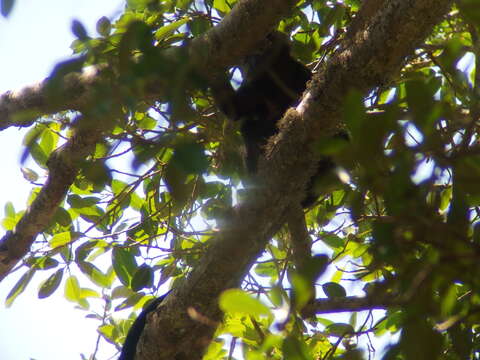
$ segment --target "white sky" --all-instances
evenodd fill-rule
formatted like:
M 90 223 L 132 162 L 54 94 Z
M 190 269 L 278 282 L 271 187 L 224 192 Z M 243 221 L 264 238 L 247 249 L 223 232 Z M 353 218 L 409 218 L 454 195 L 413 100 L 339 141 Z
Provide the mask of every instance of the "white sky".
M 97 19 L 104 15 L 115 19 L 123 9 L 124 0 L 16 0 L 14 10 L 7 19 L 0 18 L 0 93 L 41 80 L 48 75 L 58 61 L 66 58 L 71 54 L 70 45 L 74 38 L 70 31 L 71 19 L 79 19 L 88 30 L 90 35 L 95 35 L 95 26 Z M 74 304 L 67 302 L 63 297 L 63 290 L 59 287 L 59 293 L 44 300 L 37 299 L 37 288 L 42 276 L 34 278 L 28 289 L 17 299 L 11 308 L 6 309 L 4 303 L 6 296 L 24 270 L 9 276 L 0 285 L 0 360 L 63 360 L 80 359 L 80 353 L 91 354 L 95 349 L 97 321 L 85 319 L 86 312 L 74 310 Z M 2 158 L 2 176 L 0 180 L 0 218 L 3 218 L 3 205 L 8 201 L 12 201 L 17 211 L 25 208 L 25 202 L 31 187 L 21 174 L 19 166 L 19 159 L 24 131 L 13 128 L 0 132 L 0 154 L 4 154 Z M 99 354 L 98 359 L 103 360 L 111 358 L 115 353 L 107 347 L 107 353 Z M 1 237 L 4 229 L 0 229 Z

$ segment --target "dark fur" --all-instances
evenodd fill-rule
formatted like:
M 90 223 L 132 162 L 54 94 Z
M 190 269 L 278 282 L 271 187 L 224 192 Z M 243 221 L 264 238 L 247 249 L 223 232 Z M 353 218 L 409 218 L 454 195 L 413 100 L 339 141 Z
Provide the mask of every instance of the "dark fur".
M 221 111 L 227 115 L 232 120 L 241 122 L 241 131 L 246 149 L 246 166 L 249 173 L 256 173 L 259 159 L 269 138 L 278 132 L 277 123 L 282 117 L 288 108 L 295 105 L 304 91 L 307 83 L 311 77 L 311 73 L 307 67 L 292 57 L 290 53 L 290 45 L 286 35 L 273 31 L 259 47 L 255 53 L 247 57 L 241 67 L 244 79 L 242 84 L 237 91 L 233 90 L 229 83 L 225 84 L 212 86 L 213 95 Z M 314 189 L 317 178 L 336 168 L 331 158 L 325 157 L 319 163 L 316 175 L 310 180 L 302 206 L 308 207 L 314 204 L 318 196 Z
M 256 173 L 258 161 L 263 152 L 263 148 L 270 137 L 278 132 L 277 123 L 289 107 L 293 106 L 305 89 L 307 81 L 311 78 L 311 73 L 306 67 L 291 56 L 288 42 L 284 35 L 274 32 L 259 47 L 258 52 L 247 57 L 241 67 L 244 79 L 243 83 L 236 92 L 230 92 L 231 97 L 227 97 L 222 89 L 222 99 L 217 102 L 220 108 L 230 119 L 241 122 L 241 131 L 246 147 L 246 165 L 249 173 Z
M 164 300 L 168 293 L 151 301 L 143 310 L 134 322 L 129 330 L 127 335 L 120 355 L 118 360 L 134 360 L 136 352 L 137 345 L 146 323 L 147 315 L 156 309 L 159 304 Z

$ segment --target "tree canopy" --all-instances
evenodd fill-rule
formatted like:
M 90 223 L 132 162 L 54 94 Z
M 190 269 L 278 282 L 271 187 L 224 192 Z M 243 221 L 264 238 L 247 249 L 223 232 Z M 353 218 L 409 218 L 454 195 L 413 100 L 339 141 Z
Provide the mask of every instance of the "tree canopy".
M 44 279 L 37 296 L 41 299 L 63 289 L 67 299 L 89 312 L 91 299 L 104 299 L 104 317 L 97 316 L 99 336 L 120 348 L 135 315 L 122 321 L 114 313 L 122 309 L 140 310 L 149 300 L 173 289 L 147 322 L 135 359 L 368 359 L 374 354 L 378 336 L 398 334 L 398 342 L 386 348 L 383 359 L 475 359 L 480 357 L 480 225 L 480 154 L 479 150 L 480 76 L 476 71 L 480 47 L 480 8 L 475 0 L 299 0 L 129 0 L 119 19 L 99 18 L 96 35 L 88 33 L 80 22 L 73 22 L 73 58 L 58 64 L 48 78 L 18 91 L 0 94 L 0 131 L 12 127 L 28 127 L 21 164 L 32 158 L 36 166 L 21 170 L 33 188 L 24 210 L 5 203 L 4 234 L 0 241 L 0 281 L 18 266 L 24 274 L 5 299 L 10 305 L 28 285 L 34 274 Z M 278 124 L 279 132 L 270 139 L 256 176 L 247 175 L 242 162 L 242 141 L 238 125 L 219 111 L 210 87 L 219 78 L 229 73 L 235 86 L 242 80 L 237 67 L 273 29 L 285 33 L 291 41 L 292 55 L 310 68 L 314 74 L 296 107 L 288 110 Z M 334 187 L 324 187 L 315 205 L 303 211 L 299 204 L 319 159 L 329 155 L 338 165 L 338 180 Z M 333 135 L 341 128 L 351 140 L 338 142 Z M 2 15 L 8 16 L 13 0 L 2 0 Z

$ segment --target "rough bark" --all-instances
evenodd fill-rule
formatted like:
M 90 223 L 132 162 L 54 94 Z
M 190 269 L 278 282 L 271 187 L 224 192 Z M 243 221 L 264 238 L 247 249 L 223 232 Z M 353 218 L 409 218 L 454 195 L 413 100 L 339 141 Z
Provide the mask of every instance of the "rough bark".
M 245 202 L 234 209 L 226 225 L 210 245 L 208 251 L 186 281 L 169 295 L 164 303 L 149 319 L 139 347 L 137 359 L 200 359 L 222 317 L 217 305 L 218 296 L 225 289 L 238 286 L 253 262 L 264 249 L 267 242 L 285 222 L 291 204 L 300 202 L 307 181 L 314 172 L 317 159 L 308 150 L 308 144 L 317 137 L 334 132 L 339 125 L 341 106 L 346 95 L 352 88 L 365 94 L 375 87 L 388 83 L 399 70 L 404 60 L 425 37 L 451 6 L 451 0 L 391 0 L 383 3 L 342 43 L 339 49 L 313 80 L 297 110 L 290 110 L 281 122 L 281 131 L 270 143 L 267 161 L 261 164 L 257 181 L 259 185 Z M 237 58 L 246 54 L 296 2 L 291 0 L 270 0 L 268 6 L 261 0 L 244 0 L 225 18 L 219 26 L 191 43 L 187 50 L 191 53 L 193 66 L 204 69 L 206 73 L 234 64 Z M 37 233 L 44 229 L 73 180 L 75 169 L 68 170 L 67 182 L 61 182 L 60 172 L 53 167 L 43 192 L 52 191 L 44 198 L 45 213 L 34 206 L 28 210 L 12 237 L 1 244 L 0 251 L 10 247 L 14 240 L 20 244 L 21 252 L 13 255 L 17 259 L 29 248 Z M 88 98 L 89 87 L 87 81 L 80 78 L 76 97 L 54 107 L 45 103 L 44 84 L 31 89 L 28 102 L 21 96 L 4 95 L 0 100 L 0 128 L 23 125 L 16 122 L 12 115 L 33 106 L 41 113 L 50 113 L 77 107 L 75 100 Z M 72 140 L 70 150 L 66 149 L 58 168 L 70 157 L 87 156 L 92 145 Z M 161 93 L 162 81 L 153 78 L 147 96 L 154 97 Z M 175 49 L 169 56 L 175 57 Z
M 287 219 L 288 228 L 289 232 L 290 244 L 292 251 L 292 257 L 293 263 L 297 269 L 302 269 L 311 257 L 311 248 L 312 242 L 307 228 L 304 211 L 299 204 L 292 204 L 291 208 L 288 214 Z
M 261 164 L 257 181 L 259 185 L 250 198 L 236 208 L 228 224 L 211 244 L 208 252 L 186 282 L 172 292 L 164 304 L 150 320 L 142 337 L 137 355 L 139 360 L 166 359 L 199 359 L 215 330 L 214 324 L 222 319 L 217 304 L 217 298 L 222 291 L 230 287 L 238 286 L 253 261 L 263 250 L 268 240 L 284 222 L 291 202 L 299 202 L 317 159 L 306 150 L 308 142 L 315 138 L 335 131 L 340 121 L 341 106 L 346 95 L 352 88 L 366 94 L 375 87 L 388 83 L 398 72 L 405 59 L 449 10 L 452 2 L 448 0 L 392 0 L 385 3 L 365 25 L 356 31 L 353 39 L 346 39 L 340 48 L 313 80 L 297 110 L 290 110 L 280 123 L 281 131 L 271 142 L 267 161 Z M 189 314 L 200 314 L 192 318 Z

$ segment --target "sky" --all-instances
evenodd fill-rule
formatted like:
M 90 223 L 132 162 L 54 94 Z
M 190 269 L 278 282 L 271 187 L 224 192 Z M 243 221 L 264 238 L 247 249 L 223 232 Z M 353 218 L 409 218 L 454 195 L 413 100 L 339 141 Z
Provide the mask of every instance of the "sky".
M 72 20 L 76 19 L 81 21 L 92 36 L 96 36 L 95 29 L 96 22 L 102 15 L 114 20 L 122 11 L 125 0 L 16 0 L 13 11 L 7 19 L 0 16 L 0 94 L 44 79 L 50 72 L 56 63 L 69 57 L 71 53 L 70 45 L 74 38 L 70 29 Z M 62 291 L 44 300 L 39 300 L 36 296 L 39 282 L 47 277 L 39 276 L 35 277 L 27 289 L 14 303 L 9 309 L 5 308 L 5 298 L 24 270 L 23 269 L 8 277 L 0 283 L 0 360 L 68 360 L 81 359 L 80 353 L 91 354 L 94 350 L 97 338 L 96 329 L 98 325 L 97 321 L 85 318 L 86 312 L 74 309 L 74 304 L 64 300 Z M 25 130 L 11 128 L 0 132 L 0 151 L 2 155 L 2 176 L 0 180 L 0 218 L 3 218 L 3 206 L 8 201 L 13 202 L 17 211 L 24 209 L 31 186 L 23 177 L 19 165 L 22 140 Z M 114 358 L 115 352 L 112 347 L 106 347 L 105 352 L 99 352 L 98 360 Z M 4 230 L 0 228 L 0 238 Z

